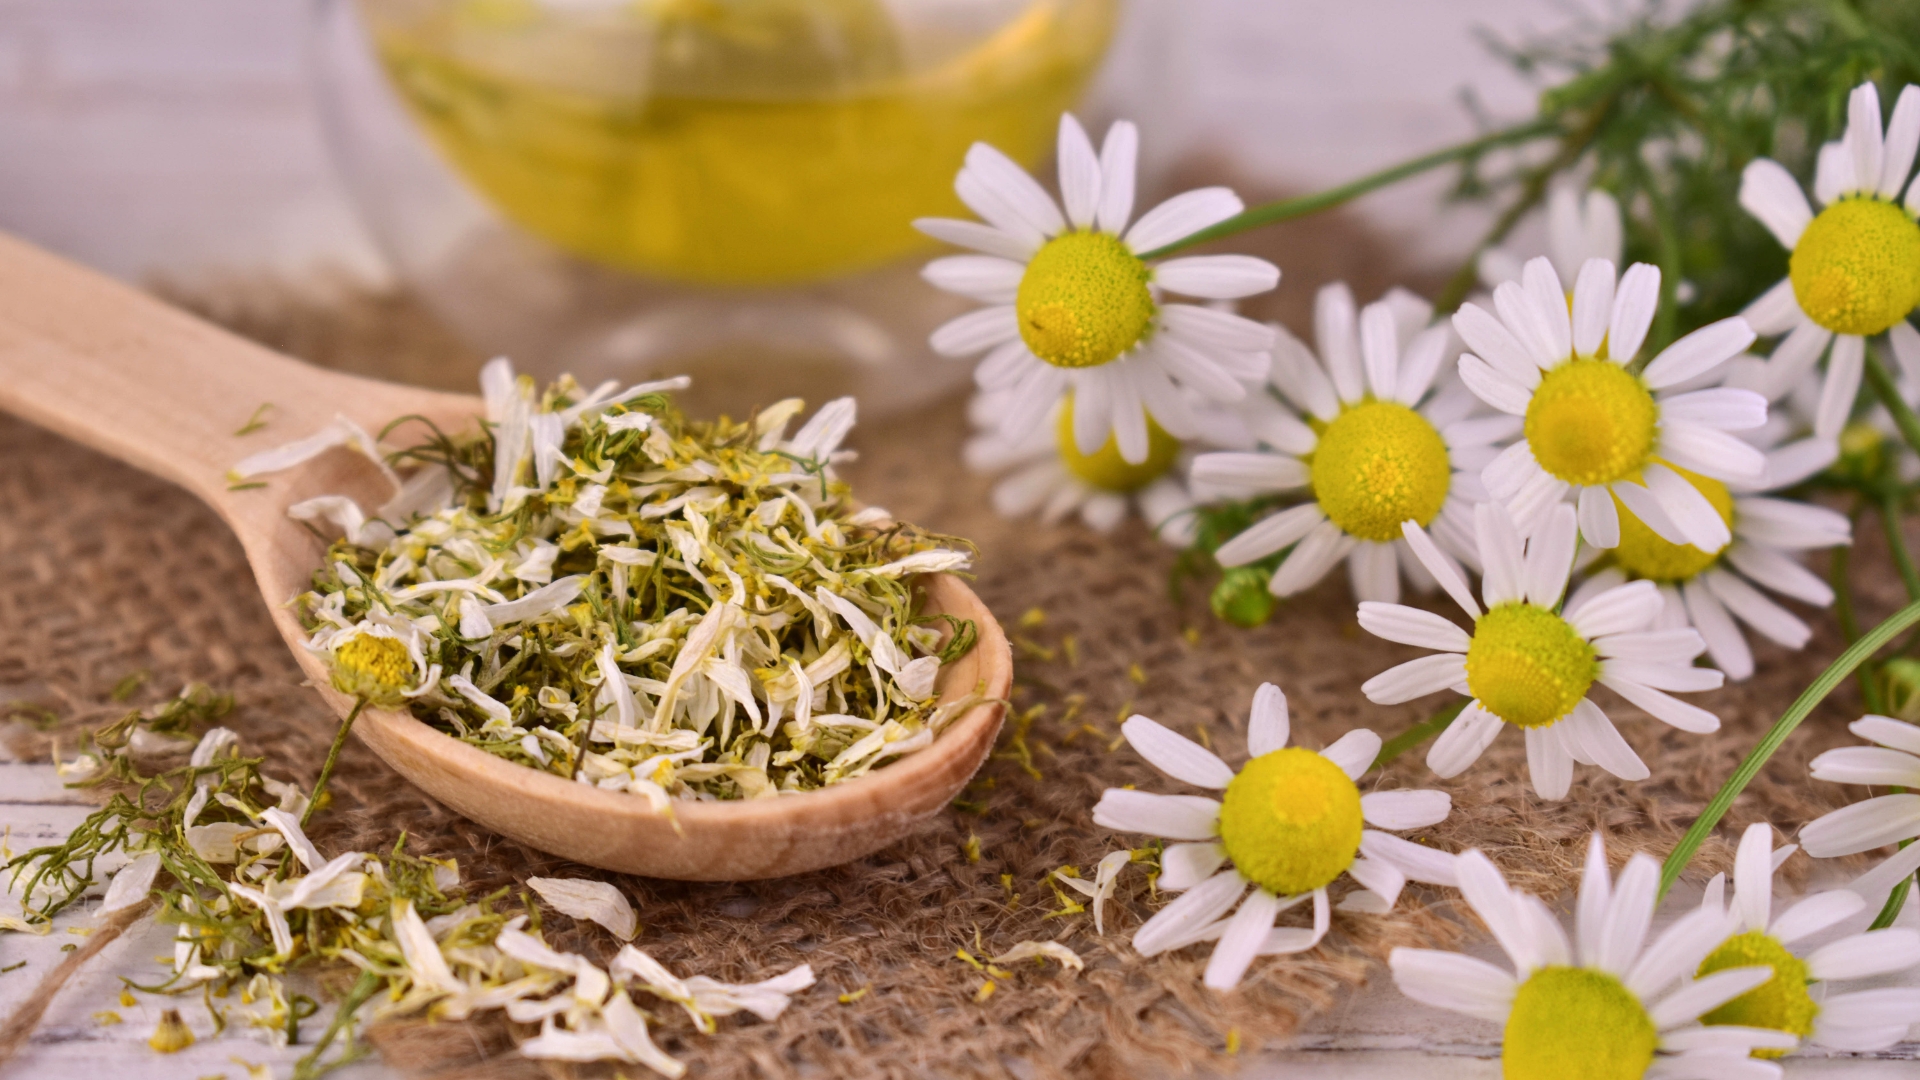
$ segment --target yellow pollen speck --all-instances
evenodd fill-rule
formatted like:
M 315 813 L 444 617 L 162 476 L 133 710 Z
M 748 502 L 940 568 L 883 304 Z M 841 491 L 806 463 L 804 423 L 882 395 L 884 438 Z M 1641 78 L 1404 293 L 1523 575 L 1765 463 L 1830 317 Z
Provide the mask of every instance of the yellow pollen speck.
M 1132 493 L 1170 473 L 1181 445 L 1155 421 L 1148 416 L 1148 453 L 1145 461 L 1139 464 L 1128 463 L 1122 456 L 1116 439 L 1111 433 L 1095 453 L 1088 455 L 1079 452 L 1073 430 L 1073 396 L 1069 395 L 1063 404 L 1056 427 L 1057 448 L 1062 462 L 1073 475 L 1096 489 L 1117 493 Z
M 1504 1080 L 1640 1080 L 1653 1059 L 1658 1043 L 1658 1030 L 1637 998 L 1615 976 L 1584 968 L 1549 966 L 1535 971 L 1517 991 L 1505 1027 L 1502 1056 Z
M 1920 225 L 1897 204 L 1871 196 L 1842 199 L 1823 210 L 1806 228 L 1791 254 L 1789 275 L 1799 307 L 1813 321 L 1835 333 L 1868 336 L 1882 333 L 1920 306 Z
M 1809 970 L 1805 962 L 1791 954 L 1778 940 L 1761 931 L 1750 931 L 1728 939 L 1703 961 L 1697 973 L 1700 977 L 1722 970 L 1740 967 L 1766 965 L 1774 969 L 1773 979 L 1702 1016 L 1702 1022 L 1711 1025 L 1736 1025 L 1786 1031 L 1803 1039 L 1811 1035 L 1819 1007 L 1808 994 Z M 1752 1056 L 1778 1058 L 1786 1052 L 1777 1050 L 1755 1050 Z
M 1400 538 L 1406 519 L 1426 527 L 1438 516 L 1450 489 L 1451 467 L 1445 442 L 1430 422 L 1406 405 L 1387 401 L 1371 401 L 1344 409 L 1321 433 L 1310 461 L 1312 490 L 1322 510 L 1348 535 L 1380 543 Z
M 1506 722 L 1525 728 L 1549 725 L 1570 713 L 1590 688 L 1599 671 L 1595 650 L 1560 615 L 1526 603 L 1512 602 L 1492 608 L 1477 622 L 1466 659 L 1468 690 L 1488 710 Z
M 1655 444 L 1658 409 L 1649 391 L 1636 375 L 1608 359 L 1573 359 L 1543 374 L 1527 410 L 1523 431 L 1538 464 L 1553 476 L 1575 485 L 1605 484 L 1630 477 L 1647 464 Z
M 1156 308 L 1148 287 L 1152 271 L 1114 235 L 1090 231 L 1073 231 L 1050 239 L 1030 260 L 1017 291 L 1015 306 L 1022 339 L 1036 356 L 1053 365 L 1069 368 L 1095 367 L 1110 362 L 1135 346 L 1148 335 Z
M 406 691 L 412 688 L 415 672 L 413 663 L 405 644 L 396 638 L 360 633 L 333 651 L 332 684 L 341 692 L 382 704 L 396 703 Z
M 1660 537 L 1614 497 L 1615 506 L 1620 525 L 1620 541 L 1612 554 L 1617 565 L 1632 577 L 1664 582 L 1686 581 L 1698 575 L 1719 561 L 1720 551 L 1707 552 L 1691 544 L 1675 544 Z M 1670 465 L 1704 495 L 1730 529 L 1733 517 L 1733 501 L 1726 486 L 1719 481 Z
M 1329 884 L 1354 862 L 1363 825 L 1358 788 L 1335 763 L 1313 751 L 1295 747 L 1270 752 L 1249 762 L 1226 787 L 1220 817 L 1220 840 L 1240 873 L 1264 889 L 1281 896 L 1296 895 Z

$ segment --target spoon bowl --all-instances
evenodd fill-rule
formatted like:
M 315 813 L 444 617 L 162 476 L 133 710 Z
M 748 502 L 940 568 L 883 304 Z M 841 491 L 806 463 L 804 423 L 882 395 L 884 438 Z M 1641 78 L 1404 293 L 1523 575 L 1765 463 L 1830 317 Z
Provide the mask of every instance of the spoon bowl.
M 416 416 L 450 432 L 469 430 L 484 410 L 479 399 L 327 372 L 247 341 L 109 279 L 0 234 L 0 408 L 179 485 L 219 512 L 239 539 L 276 626 L 315 688 L 342 717 L 354 700 L 332 689 L 324 663 L 303 646 L 307 636 L 288 601 L 307 589 L 326 547 L 284 509 L 316 494 L 345 494 L 369 506 L 384 501 L 383 480 L 367 460 L 341 448 L 272 478 L 266 486 L 234 489 L 227 470 L 248 454 L 305 436 L 341 415 L 376 433 L 397 417 Z M 926 611 L 974 621 L 979 641 L 969 653 L 942 669 L 937 685 L 943 703 L 978 692 L 990 699 L 952 721 L 929 746 L 850 781 L 811 792 L 744 801 L 676 801 L 670 814 L 658 813 L 633 794 L 606 791 L 503 760 L 442 734 L 404 712 L 367 708 L 352 729 L 387 765 L 460 814 L 535 848 L 608 870 L 681 880 L 744 880 L 788 875 L 845 863 L 907 836 L 955 798 L 991 750 L 1011 687 L 1012 665 L 1007 638 L 983 603 L 955 576 L 926 574 L 916 583 Z M 265 427 L 236 435 L 263 404 Z

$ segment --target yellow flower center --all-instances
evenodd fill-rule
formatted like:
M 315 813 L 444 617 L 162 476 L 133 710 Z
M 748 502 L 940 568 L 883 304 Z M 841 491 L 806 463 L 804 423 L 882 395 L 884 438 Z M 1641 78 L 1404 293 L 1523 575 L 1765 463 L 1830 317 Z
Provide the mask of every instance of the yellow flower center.
M 1658 535 L 1614 497 L 1615 506 L 1620 526 L 1620 541 L 1612 554 L 1619 567 L 1633 577 L 1665 582 L 1690 580 L 1717 562 L 1723 548 L 1708 552 L 1690 544 L 1673 544 Z M 1719 481 L 1670 465 L 1704 495 L 1730 529 L 1733 517 L 1733 502 L 1727 487 Z
M 1538 464 L 1552 475 L 1574 485 L 1604 484 L 1630 477 L 1646 464 L 1654 447 L 1658 409 L 1644 383 L 1623 367 L 1605 359 L 1573 359 L 1543 374 L 1526 412 L 1523 431 Z
M 399 700 L 413 685 L 415 669 L 406 645 L 396 638 L 359 633 L 334 651 L 331 676 L 333 685 L 343 693 L 378 703 L 389 704 Z
M 1339 766 L 1316 752 L 1296 747 L 1272 751 L 1249 762 L 1228 785 L 1222 803 L 1220 830 L 1222 843 L 1241 875 L 1280 897 L 1295 895 L 1329 884 L 1353 863 L 1360 841 L 1363 822 L 1358 788 Z
M 1523 602 L 1510 602 L 1491 609 L 1477 621 L 1466 659 L 1467 683 L 1470 694 L 1498 718 L 1525 729 L 1549 725 L 1570 713 L 1588 691 L 1599 672 L 1596 650 L 1562 618 L 1551 611 Z
M 1920 226 L 1898 205 L 1876 197 L 1858 197 L 1841 200 L 1824 209 L 1806 228 L 1790 257 L 1790 278 L 1800 309 L 1820 326 L 1841 334 L 1869 336 L 1882 333 L 1920 305 Z
M 1701 1022 L 1711 1025 L 1733 1025 L 1764 1028 L 1787 1032 L 1804 1039 L 1810 1035 L 1819 1008 L 1806 989 L 1810 981 L 1808 965 L 1788 951 L 1778 940 L 1762 931 L 1751 931 L 1731 938 L 1704 959 L 1697 973 L 1699 977 L 1730 968 L 1765 965 L 1773 968 L 1774 978 L 1704 1015 Z M 1752 1056 L 1778 1058 L 1786 1052 L 1781 1050 L 1755 1050 Z
M 1088 455 L 1079 452 L 1074 435 L 1072 405 L 1072 397 L 1068 395 L 1056 428 L 1058 451 L 1063 462 L 1072 474 L 1093 487 L 1108 492 L 1129 493 L 1140 489 L 1170 472 L 1181 445 L 1149 416 L 1148 421 L 1148 454 L 1145 461 L 1137 465 L 1126 462 L 1121 454 L 1115 437 L 1111 434 L 1095 453 Z
M 1450 489 L 1451 467 L 1445 442 L 1431 423 L 1411 408 L 1393 401 L 1371 401 L 1345 408 L 1321 433 L 1310 462 L 1312 489 L 1321 508 L 1346 534 L 1379 543 L 1400 538 L 1402 523 L 1410 519 L 1425 527 L 1439 514 Z
M 1092 231 L 1066 232 L 1049 241 L 1031 258 L 1018 289 L 1015 306 L 1021 335 L 1029 348 L 1038 358 L 1059 367 L 1082 368 L 1108 364 L 1147 337 L 1156 308 L 1148 287 L 1152 271 L 1114 235 Z
M 1538 969 L 1517 990 L 1505 1029 L 1502 1055 L 1504 1080 L 1640 1080 L 1653 1059 L 1658 1043 L 1658 1031 L 1640 1001 L 1613 975 L 1585 968 L 1551 966 Z

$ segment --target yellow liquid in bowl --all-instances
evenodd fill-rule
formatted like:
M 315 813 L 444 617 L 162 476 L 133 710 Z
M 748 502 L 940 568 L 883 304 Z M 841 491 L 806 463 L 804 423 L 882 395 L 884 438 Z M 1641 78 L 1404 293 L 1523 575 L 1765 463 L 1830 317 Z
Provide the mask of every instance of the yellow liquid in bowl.
M 1059 114 L 1073 103 L 1104 51 L 1114 24 L 1114 0 L 1034 0 L 980 38 L 958 44 L 924 31 L 909 39 L 879 0 L 648 0 L 584 17 L 522 0 L 476 0 L 426 5 L 364 0 L 380 56 L 396 87 L 443 154 L 507 219 L 568 252 L 596 262 L 657 278 L 727 286 L 805 282 L 873 267 L 927 246 L 911 219 L 963 212 L 952 186 L 968 145 L 983 140 L 1030 164 L 1051 148 Z

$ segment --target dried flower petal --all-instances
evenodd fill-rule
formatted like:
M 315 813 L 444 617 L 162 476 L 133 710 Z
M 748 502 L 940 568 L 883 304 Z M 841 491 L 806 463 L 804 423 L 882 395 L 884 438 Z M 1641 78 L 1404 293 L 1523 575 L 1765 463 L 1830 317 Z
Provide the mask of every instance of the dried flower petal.
M 631 905 L 623 893 L 610 883 L 585 879 L 567 879 L 535 877 L 526 882 L 549 906 L 570 917 L 594 922 L 604 927 L 622 941 L 630 941 L 637 933 L 637 920 Z

